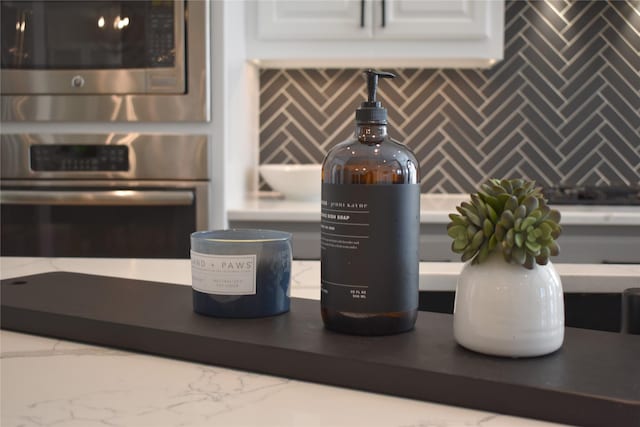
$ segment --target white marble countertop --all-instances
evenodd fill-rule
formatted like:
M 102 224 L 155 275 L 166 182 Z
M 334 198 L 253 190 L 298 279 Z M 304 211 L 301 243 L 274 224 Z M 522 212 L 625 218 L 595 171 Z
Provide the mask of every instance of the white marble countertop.
M 320 222 L 320 201 L 305 201 L 287 200 L 263 193 L 247 199 L 240 205 L 229 209 L 227 213 L 229 221 L 267 221 Z M 557 205 L 553 207 L 561 211 L 563 225 L 640 225 L 640 206 L 595 206 Z M 420 219 L 422 223 L 445 224 L 449 222 L 448 213 L 455 213 L 455 207 L 470 197 L 466 194 L 422 194 Z
M 533 420 L 438 404 L 376 394 L 199 364 L 11 332 L 2 330 L 0 334 L 1 414 L 0 423 L 3 427 L 16 426 L 58 426 L 62 427 L 129 426 L 384 426 L 390 427 L 431 426 L 481 426 L 485 427 L 558 425 Z M 3 279 L 50 271 L 67 271 L 165 282 L 190 285 L 190 264 L 188 260 L 93 259 L 71 258 L 4 258 L 0 259 L 0 275 Z M 292 297 L 319 298 L 319 262 L 295 262 L 293 268 Z M 427 272 L 438 266 L 426 265 Z

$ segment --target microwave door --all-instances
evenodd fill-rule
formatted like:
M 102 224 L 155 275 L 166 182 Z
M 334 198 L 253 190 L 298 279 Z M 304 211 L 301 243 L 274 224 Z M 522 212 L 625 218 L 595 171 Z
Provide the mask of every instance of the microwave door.
M 2 24 L 1 34 L 2 94 L 32 94 L 53 95 L 76 94 L 107 94 L 186 93 L 185 62 L 185 18 L 184 1 L 89 1 L 41 1 L 4 1 L 0 4 Z

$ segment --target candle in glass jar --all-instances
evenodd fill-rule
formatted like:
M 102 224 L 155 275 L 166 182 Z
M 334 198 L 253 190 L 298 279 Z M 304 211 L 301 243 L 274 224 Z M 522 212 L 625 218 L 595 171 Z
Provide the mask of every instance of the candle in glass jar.
M 208 316 L 240 318 L 270 316 L 288 312 L 290 304 L 290 285 L 292 256 L 291 243 L 291 234 L 283 231 L 251 229 L 224 230 L 196 232 L 191 235 L 191 246 L 193 307 L 195 312 Z

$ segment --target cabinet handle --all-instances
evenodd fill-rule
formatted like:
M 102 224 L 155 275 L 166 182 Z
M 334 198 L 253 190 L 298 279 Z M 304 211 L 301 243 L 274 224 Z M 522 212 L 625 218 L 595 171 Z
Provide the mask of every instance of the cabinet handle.
M 386 25 L 386 4 L 385 0 L 382 0 L 381 3 L 381 13 L 382 11 L 381 24 L 381 25 L 383 29 Z
M 361 14 L 360 27 L 363 28 L 365 27 L 365 1 L 367 0 L 361 0 L 360 6 L 361 12 Z

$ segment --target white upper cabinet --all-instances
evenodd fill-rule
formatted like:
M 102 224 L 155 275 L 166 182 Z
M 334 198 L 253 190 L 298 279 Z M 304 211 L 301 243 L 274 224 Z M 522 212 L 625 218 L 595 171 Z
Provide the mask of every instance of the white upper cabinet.
M 266 66 L 360 67 L 365 66 L 488 67 L 503 58 L 504 1 L 494 0 L 249 0 L 247 6 L 247 49 L 249 58 Z

